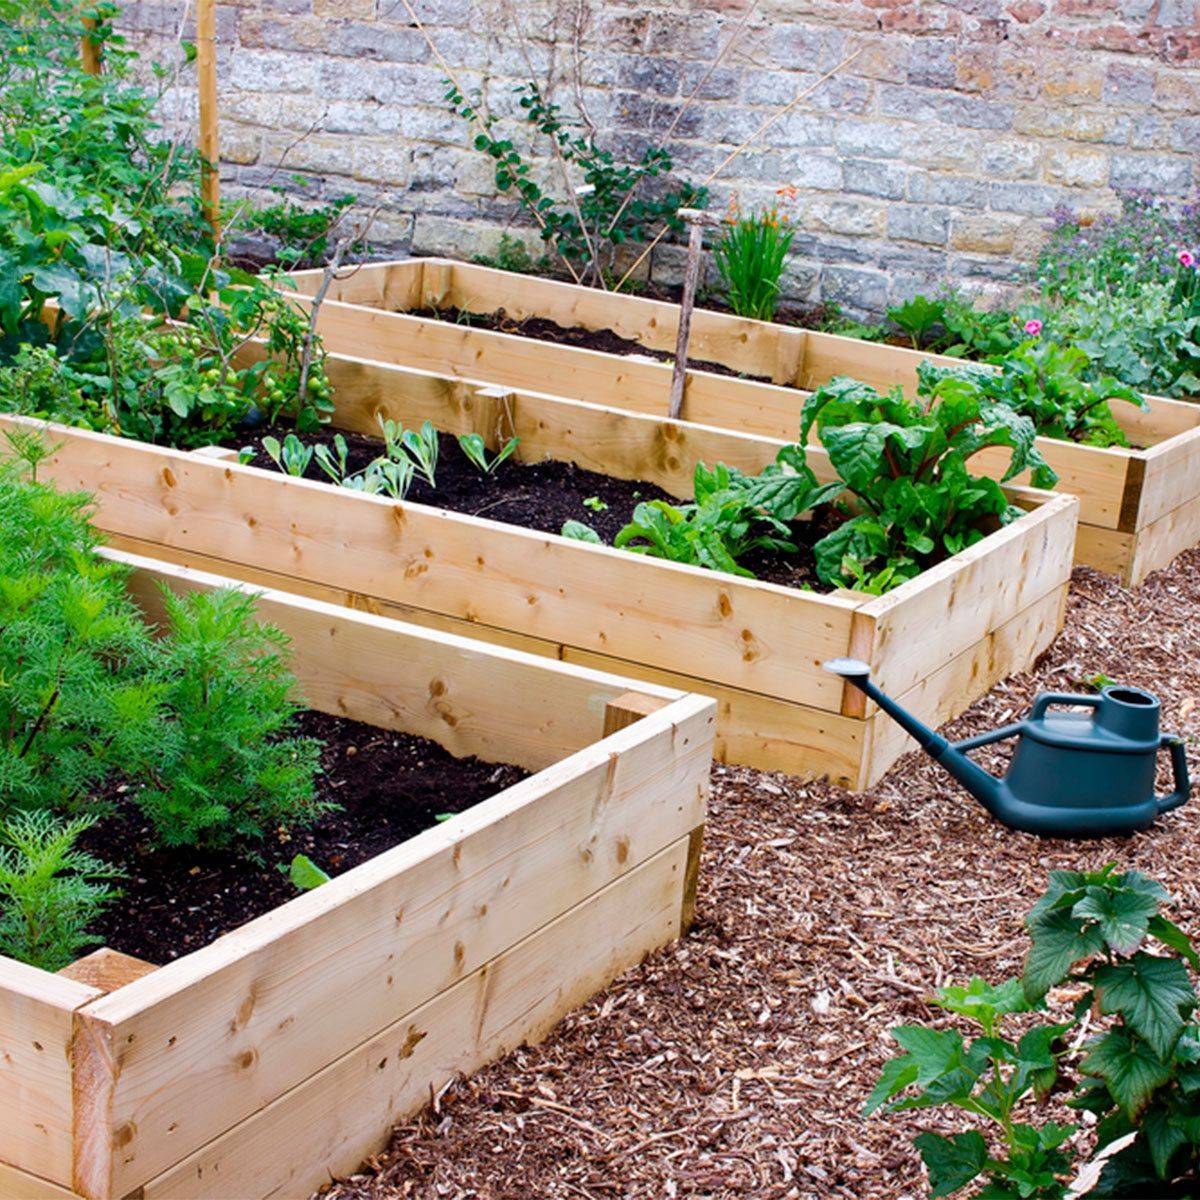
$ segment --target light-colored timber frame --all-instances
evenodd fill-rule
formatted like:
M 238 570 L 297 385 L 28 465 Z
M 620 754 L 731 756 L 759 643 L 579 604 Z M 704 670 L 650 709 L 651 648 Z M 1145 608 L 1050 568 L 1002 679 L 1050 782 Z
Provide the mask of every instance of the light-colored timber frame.
M 300 688 L 312 708 L 434 738 L 453 752 L 515 763 L 537 772 L 524 781 L 185 957 L 108 990 L 0 958 L 0 1193 L 13 1200 L 302 1197 L 383 1147 L 392 1122 L 423 1107 L 447 1081 L 546 1033 L 558 1019 L 647 953 L 677 936 L 692 918 L 716 707 L 710 699 L 626 680 L 299 597 L 264 591 L 257 613 L 289 634 Z M 161 615 L 160 581 L 176 591 L 212 588 L 228 580 L 107 550 L 134 567 L 130 589 L 156 621 Z
M 1061 628 L 1079 503 L 1073 498 L 1015 488 L 1009 494 L 1031 510 L 1023 518 L 881 598 L 848 591 L 822 595 L 650 558 L 414 503 L 390 500 L 214 458 L 54 425 L 46 435 L 59 449 L 39 468 L 43 477 L 96 495 L 96 523 L 122 548 L 664 685 L 712 695 L 719 701 L 717 759 L 800 775 L 824 775 L 853 788 L 867 788 L 910 746 L 901 730 L 820 665 L 845 653 L 870 660 L 877 681 L 934 725 L 953 718 L 996 681 L 1029 665 Z M 531 393 L 504 392 L 420 371 L 332 354 L 327 365 L 336 395 L 335 425 L 375 433 L 380 412 L 411 424 L 424 419 L 449 432 L 479 431 L 493 447 L 515 432 L 524 458 L 560 458 L 619 477 L 648 479 L 678 491 L 699 459 L 722 460 L 754 471 L 775 457 L 779 441 Z M 39 427 L 29 419 L 0 416 L 0 429 Z M 810 456 L 818 475 L 831 476 L 827 457 L 819 449 Z
M 329 348 L 516 388 L 525 388 L 665 416 L 672 368 L 669 363 L 637 361 L 570 346 L 555 345 L 463 325 L 429 329 L 418 316 L 380 324 L 337 307 L 336 301 L 397 315 L 413 309 L 450 308 L 485 314 L 502 309 L 515 320 L 539 315 L 565 326 L 610 330 L 655 351 L 674 351 L 679 306 L 437 258 L 365 265 L 332 285 L 322 327 Z M 1200 541 L 1200 404 L 1147 396 L 1148 412 L 1115 402 L 1114 413 L 1138 449 L 1104 449 L 1040 437 L 1040 449 L 1061 478 L 1057 490 L 1079 496 L 1081 505 L 1076 555 L 1079 562 L 1117 575 L 1131 586 Z M 899 384 L 911 394 L 921 360 L 952 364 L 960 360 L 697 309 L 691 331 L 691 357 L 773 380 L 772 384 L 727 377 L 699 369 L 687 373 L 683 419 L 784 440 L 795 440 L 804 393 L 838 375 L 849 375 L 884 390 Z M 321 271 L 293 274 L 301 293 L 314 292 Z

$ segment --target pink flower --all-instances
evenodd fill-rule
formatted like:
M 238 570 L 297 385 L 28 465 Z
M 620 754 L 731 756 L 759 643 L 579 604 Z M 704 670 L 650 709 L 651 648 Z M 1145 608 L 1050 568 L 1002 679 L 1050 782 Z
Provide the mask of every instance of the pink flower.
M 1039 335 L 1043 327 L 1043 322 L 1036 318 L 1032 318 L 1024 324 L 1024 332 L 1031 337 L 1035 337 Z
M 1194 266 L 1196 261 L 1194 255 L 1189 251 L 1185 249 L 1178 252 L 1178 262 L 1185 268 Z

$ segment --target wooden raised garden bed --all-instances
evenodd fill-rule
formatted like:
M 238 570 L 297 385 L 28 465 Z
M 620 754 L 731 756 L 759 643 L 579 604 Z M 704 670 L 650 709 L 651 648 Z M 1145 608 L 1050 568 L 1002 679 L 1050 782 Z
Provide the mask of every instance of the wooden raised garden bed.
M 0 1196 L 29 1200 L 82 1196 L 92 1200 L 303 1196 L 383 1146 L 392 1121 L 420 1109 L 451 1079 L 545 1034 L 558 1019 L 644 955 L 678 935 L 690 920 L 708 787 L 715 705 L 708 699 L 652 686 L 629 693 L 627 681 L 299 597 L 266 591 L 257 614 L 291 635 L 295 673 L 310 708 L 435 740 L 452 752 L 533 770 L 524 780 L 194 952 L 159 968 L 104 950 L 55 975 L 0 957 Z M 137 568 L 130 586 L 153 618 L 159 614 L 158 580 L 177 590 L 212 587 L 224 580 L 120 553 Z M 180 520 L 187 481 L 180 466 Z M 105 475 L 102 487 L 126 486 Z
M 867 788 L 908 746 L 902 732 L 820 664 L 846 653 L 870 660 L 878 682 L 935 725 L 954 717 L 998 680 L 1029 665 L 1061 628 L 1079 506 L 1074 498 L 1013 488 L 1009 494 L 1030 510 L 1024 517 L 880 598 L 845 590 L 826 595 L 653 558 L 408 501 L 396 501 L 229 461 L 53 425 L 48 436 L 59 446 L 42 475 L 97 497 L 96 522 L 120 547 L 636 678 L 713 695 L 718 701 L 717 759 L 801 775 L 824 775 L 853 788 Z M 326 364 L 337 402 L 335 426 L 374 433 L 378 413 L 412 426 L 425 419 L 449 432 L 479 431 L 493 448 L 515 432 L 524 460 L 560 459 L 619 478 L 652 482 L 679 496 L 688 495 L 697 459 L 757 470 L 775 458 L 780 441 L 527 393 L 506 393 L 419 371 L 333 355 Z M 823 450 L 809 456 L 816 472 L 832 477 Z M 7 416 L 0 428 L 38 424 Z
M 405 314 L 411 310 L 441 309 L 485 315 L 502 310 L 514 322 L 540 317 L 561 326 L 611 332 L 650 351 L 674 354 L 678 305 L 438 259 L 371 264 L 332 284 L 321 327 L 330 349 L 518 388 L 527 388 L 661 416 L 667 411 L 671 364 L 609 354 Z M 1114 574 L 1132 586 L 1200 540 L 1200 405 L 1148 396 L 1148 412 L 1117 403 L 1113 412 L 1137 449 L 1104 449 L 1040 437 L 1043 455 L 1060 476 L 1059 490 L 1081 498 L 1077 561 Z M 837 375 L 849 375 L 884 391 L 898 384 L 912 391 L 919 362 L 955 363 L 944 357 L 698 309 L 691 328 L 691 358 L 771 381 L 727 377 L 698 368 L 688 373 L 683 410 L 684 420 L 794 441 L 804 394 Z M 300 292 L 315 292 L 321 271 L 294 274 Z

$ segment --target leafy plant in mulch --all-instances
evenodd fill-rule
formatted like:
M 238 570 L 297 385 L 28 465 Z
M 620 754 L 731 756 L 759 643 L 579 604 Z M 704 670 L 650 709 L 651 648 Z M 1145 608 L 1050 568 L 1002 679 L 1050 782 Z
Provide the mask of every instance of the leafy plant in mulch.
M 277 242 L 273 252 L 274 260 L 290 269 L 322 266 L 326 261 L 332 248 L 331 237 L 347 210 L 355 204 L 357 198 L 351 194 L 340 195 L 324 203 L 300 203 L 280 184 L 271 189 L 278 198 L 272 203 L 255 207 L 243 201 L 227 206 L 224 217 L 227 222 L 233 222 L 240 233 L 259 233 Z M 302 176 L 294 176 L 291 181 L 293 186 L 304 189 L 310 181 Z M 354 253 L 364 253 L 369 248 L 362 243 L 349 248 Z
M 971 1025 L 978 1035 L 967 1038 L 955 1027 L 900 1026 L 891 1032 L 903 1052 L 887 1063 L 864 1111 L 896 1111 L 947 1106 L 964 1113 L 983 1127 L 949 1135 L 923 1131 L 914 1141 L 929 1171 L 933 1197 L 950 1196 L 973 1184 L 976 1200 L 1064 1200 L 1079 1153 L 1078 1125 L 1038 1117 L 1051 1096 L 1097 1118 L 1094 1175 L 1088 1196 L 1191 1196 L 1200 1166 L 1200 1028 L 1194 1019 L 1198 1001 L 1193 975 L 1200 962 L 1189 936 L 1159 911 L 1169 896 L 1159 884 L 1135 871 L 1118 872 L 1112 863 L 1097 871 L 1054 871 L 1047 891 L 1025 920 L 1031 942 L 1021 977 L 993 986 L 976 977 L 967 985 L 939 989 L 933 1003 Z
M 853 515 L 815 545 L 817 573 L 825 583 L 879 594 L 916 576 L 920 571 L 978 542 L 992 530 L 1021 516 L 1021 510 L 1010 504 L 1000 484 L 1029 468 L 1036 486 L 1052 486 L 1057 477 L 1038 452 L 1032 421 L 1002 403 L 991 402 L 971 380 L 949 375 L 938 380 L 927 404 L 905 398 L 899 386 L 885 396 L 856 380 L 840 376 L 809 396 L 803 410 L 799 444 L 781 449 L 776 464 L 762 473 L 748 494 L 751 501 L 774 511 L 792 511 L 808 494 L 810 477 L 804 447 L 813 428 L 852 501 Z M 1010 462 L 1001 480 L 972 475 L 967 463 L 978 452 L 996 446 L 1010 450 Z
M 481 110 L 481 102 L 469 100 L 454 82 L 447 79 L 445 100 L 451 111 L 475 128 L 473 146 L 493 160 L 495 186 L 503 193 L 513 193 L 524 211 L 533 219 L 549 249 L 560 257 L 579 280 L 600 283 L 611 271 L 618 248 L 627 243 L 641 244 L 661 225 L 682 233 L 678 208 L 704 206 L 708 192 L 683 181 L 672 188 L 662 186 L 675 167 L 670 152 L 661 146 L 645 150 L 634 163 L 619 163 L 613 152 L 597 144 L 594 129 L 565 115 L 561 106 L 548 99 L 534 80 L 522 82 L 513 89 L 524 125 L 534 140 L 545 139 L 552 157 L 562 165 L 564 195 L 555 196 L 538 180 L 545 175 L 529 158 L 530 151 L 498 132 L 497 117 Z

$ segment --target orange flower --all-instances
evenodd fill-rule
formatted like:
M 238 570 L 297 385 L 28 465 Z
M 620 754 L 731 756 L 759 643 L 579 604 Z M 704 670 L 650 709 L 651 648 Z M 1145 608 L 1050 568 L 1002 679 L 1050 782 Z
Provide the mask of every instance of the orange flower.
M 789 184 L 781 187 L 776 190 L 776 195 L 792 200 L 796 199 L 798 193 L 794 185 Z

